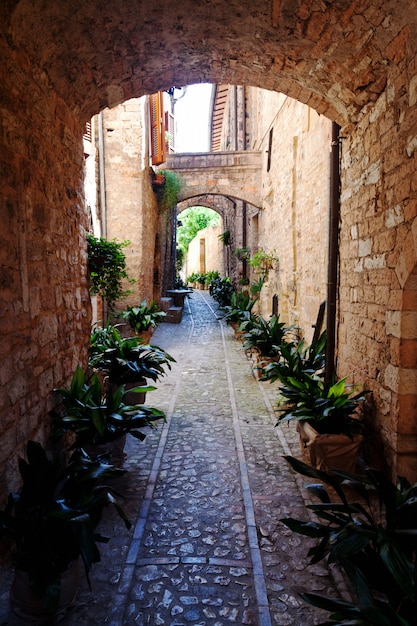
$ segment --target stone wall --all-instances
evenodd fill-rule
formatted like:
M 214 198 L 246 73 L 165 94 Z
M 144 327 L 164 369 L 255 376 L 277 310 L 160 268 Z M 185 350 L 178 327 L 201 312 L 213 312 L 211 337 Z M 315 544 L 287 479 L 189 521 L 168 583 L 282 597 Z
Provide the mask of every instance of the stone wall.
M 223 231 L 223 227 L 220 223 L 218 226 L 210 226 L 200 230 L 190 243 L 187 255 L 185 261 L 185 278 L 194 273 L 205 273 L 213 271 L 217 271 L 223 276 L 224 261 L 223 258 L 224 244 L 219 240 L 219 236 Z
M 370 445 L 375 458 L 376 453 L 400 474 L 417 477 L 417 426 L 416 413 L 417 381 L 417 338 L 415 285 L 416 251 L 415 235 L 416 197 L 415 173 L 417 164 L 416 147 L 417 120 L 415 78 L 407 85 L 401 61 L 384 93 L 356 127 L 342 127 L 342 191 L 339 336 L 338 340 L 339 370 L 371 390 L 375 409 L 372 415 L 375 445 Z M 407 69 L 408 75 L 415 75 L 416 69 L 413 62 Z M 379 439 L 384 442 L 384 451 L 377 444 Z
M 83 127 L 60 98 L 50 90 L 45 76 L 36 72 L 24 54 L 5 50 L 0 39 L 0 54 L 3 60 L 0 68 L 1 89 L 0 180 L 1 190 L 0 213 L 1 217 L 0 242 L 1 271 L 0 278 L 0 496 L 2 503 L 9 489 L 17 486 L 18 480 L 16 457 L 30 437 L 45 441 L 49 428 L 48 413 L 54 405 L 52 389 L 68 383 L 78 363 L 85 364 L 90 324 L 90 301 L 87 287 L 85 230 L 87 222 L 83 198 Z
M 253 88 L 245 88 L 246 145 L 262 154 L 262 170 L 259 179 L 259 190 L 262 196 L 262 206 L 260 210 L 249 205 L 245 208 L 246 236 L 245 242 L 238 215 L 234 227 L 236 247 L 247 246 L 252 255 L 261 249 L 268 253 L 275 252 L 281 262 L 268 273 L 268 279 L 263 288 L 257 310 L 268 319 L 272 311 L 272 298 L 278 294 L 280 318 L 285 322 L 298 325 L 310 341 L 320 304 L 326 297 L 329 181 L 329 160 L 331 137 L 331 122 L 308 107 L 281 94 Z M 235 100 L 242 88 L 229 87 L 229 99 L 226 104 L 222 136 L 223 147 L 236 145 L 240 142 L 241 126 L 234 122 Z M 259 275 L 248 267 L 246 271 L 253 282 L 259 279 Z
M 131 242 L 124 250 L 129 278 L 134 279 L 134 283 L 124 282 L 124 287 L 132 292 L 124 299 L 116 304 L 116 309 L 121 309 L 138 304 L 143 300 L 151 301 L 154 297 L 155 250 L 158 229 L 158 209 L 156 197 L 151 185 L 151 169 L 149 165 L 149 134 L 147 97 L 132 99 L 117 107 L 102 112 L 103 121 L 106 206 L 106 238 Z

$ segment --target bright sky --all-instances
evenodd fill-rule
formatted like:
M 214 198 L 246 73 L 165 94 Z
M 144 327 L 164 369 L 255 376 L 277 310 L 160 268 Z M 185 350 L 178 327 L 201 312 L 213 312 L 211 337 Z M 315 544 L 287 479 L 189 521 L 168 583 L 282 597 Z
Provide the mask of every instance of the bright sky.
M 185 96 L 177 101 L 175 105 L 176 135 L 176 152 L 204 152 L 209 150 L 209 109 L 212 87 L 212 85 L 203 83 L 194 85 L 188 86 Z

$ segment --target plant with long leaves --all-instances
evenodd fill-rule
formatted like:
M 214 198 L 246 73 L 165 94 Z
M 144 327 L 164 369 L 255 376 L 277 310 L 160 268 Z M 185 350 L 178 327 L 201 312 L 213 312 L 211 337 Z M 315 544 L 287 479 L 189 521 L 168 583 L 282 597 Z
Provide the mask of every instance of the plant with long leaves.
M 150 379 L 155 382 L 162 376 L 166 374 L 166 368 L 171 369 L 171 363 L 176 360 L 163 349 L 153 345 L 142 344 L 138 337 L 123 337 L 115 326 L 108 324 L 103 328 L 98 326 L 92 330 L 89 351 L 89 365 L 92 369 L 102 371 L 108 378 L 109 384 L 118 386 L 144 379 Z
M 334 470 L 332 475 L 315 469 L 292 457 L 285 456 L 294 471 L 317 481 L 306 486 L 310 493 L 318 498 L 320 502 L 307 507 L 319 518 L 318 522 L 285 518 L 280 521 L 297 533 L 319 540 L 317 544 L 307 552 L 313 564 L 323 559 L 341 566 L 352 583 L 357 596 L 357 602 L 350 602 L 309 593 L 301 594 L 302 598 L 311 604 L 331 612 L 331 620 L 322 625 L 337 624 L 371 626 L 411 626 L 416 624 L 417 606 L 417 578 L 416 567 L 417 545 L 417 484 L 412 485 L 402 477 L 394 484 L 382 473 L 372 468 L 366 468 L 363 475 L 355 474 Z M 357 500 L 350 502 L 346 493 L 356 493 Z M 338 502 L 334 501 L 334 494 L 338 495 Z
M 241 291 L 232 293 L 230 301 L 230 305 L 222 306 L 221 310 L 223 314 L 222 318 L 226 320 L 227 323 L 236 323 L 240 324 L 243 322 L 247 322 L 251 320 L 251 312 L 257 300 L 250 298 L 250 295 Z
M 113 505 L 128 529 L 130 524 L 120 503 L 122 497 L 106 483 L 123 475 L 124 471 L 110 465 L 102 459 L 92 459 L 83 451 L 75 452 L 67 464 L 62 454 L 51 458 L 39 442 L 29 441 L 26 448 L 26 459 L 21 458 L 18 463 L 23 485 L 20 492 L 10 493 L 5 509 L 0 512 L 0 537 L 12 540 L 15 548 L 13 554 L 16 567 L 28 573 L 32 589 L 49 614 L 53 615 L 58 607 L 61 574 L 66 570 L 71 562 L 81 556 L 84 563 L 87 579 L 92 564 L 100 560 L 97 542 L 108 542 L 107 538 L 95 531 L 104 510 L 109 505 Z
M 365 399 L 365 392 L 354 394 L 345 378 L 328 382 L 314 374 L 305 373 L 301 378 L 288 377 L 281 385 L 279 389 L 280 399 L 277 410 L 280 414 L 278 419 L 278 423 L 290 421 L 307 421 L 320 433 L 345 434 L 351 436 L 362 431 L 362 421 L 357 417 L 357 412 L 361 404 Z
M 285 340 L 287 333 L 291 331 L 291 327 L 287 327 L 284 323 L 279 321 L 279 316 L 275 315 L 271 316 L 270 320 L 265 320 L 261 315 L 253 315 L 249 325 L 246 321 L 242 323 L 240 329 L 244 332 L 243 337 L 244 339 L 243 348 L 246 349 L 256 348 L 262 356 L 273 357 L 280 357 L 280 347 Z
M 57 413 L 52 416 L 54 432 L 59 436 L 67 431 L 76 432 L 76 447 L 81 447 L 87 443 L 97 445 L 114 441 L 127 434 L 143 441 L 146 435 L 139 429 L 146 427 L 153 427 L 156 420 L 165 419 L 164 411 L 141 404 L 129 405 L 123 402 L 125 391 L 124 385 L 108 389 L 104 396 L 100 381 L 95 373 L 88 382 L 82 368 L 78 366 L 73 376 L 69 390 L 65 388 L 53 389 L 62 398 L 63 414 Z M 130 391 L 141 393 L 153 390 L 153 387 L 138 387 Z
M 284 384 L 288 378 L 302 379 L 304 375 L 314 375 L 322 378 L 324 374 L 326 340 L 327 336 L 325 331 L 314 341 L 309 346 L 305 340 L 297 337 L 297 327 L 291 326 L 285 334 L 284 340 L 279 345 L 279 358 L 264 369 L 264 379 L 273 382 L 278 380 Z M 289 340 L 291 333 L 294 334 L 294 338 Z
M 138 334 L 146 330 L 150 327 L 155 327 L 164 321 L 166 314 L 163 310 L 162 312 L 154 300 L 148 305 L 146 300 L 144 300 L 137 306 L 128 306 L 126 310 L 119 313 L 118 316 L 127 322 L 133 331 Z

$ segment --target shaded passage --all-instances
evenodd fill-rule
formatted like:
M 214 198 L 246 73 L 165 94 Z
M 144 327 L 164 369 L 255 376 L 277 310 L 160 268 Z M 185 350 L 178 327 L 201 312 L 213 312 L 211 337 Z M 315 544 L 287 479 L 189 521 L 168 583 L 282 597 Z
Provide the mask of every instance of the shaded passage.
M 334 578 L 323 565 L 307 567 L 308 542 L 279 524 L 279 518 L 286 516 L 306 516 L 304 496 L 298 477 L 294 476 L 282 458 L 283 454 L 299 454 L 299 446 L 292 429 L 276 429 L 272 407 L 276 399 L 276 389 L 268 383 L 258 383 L 253 376 L 241 345 L 235 338 L 231 329 L 217 319 L 215 303 L 206 292 L 197 292 L 188 298 L 181 325 L 163 324 L 154 334 L 152 342 L 164 348 L 177 359 L 172 371 L 147 398 L 147 402 L 167 411 L 167 423 L 148 433 L 144 443 L 129 438 L 125 466 L 129 473 L 121 480 L 120 491 L 126 495 L 126 508 L 134 526 L 130 531 L 125 530 L 111 514 L 103 522 L 103 532 L 112 538 L 102 550 L 102 562 L 92 568 L 92 594 L 84 582 L 77 603 L 61 624 L 83 624 L 195 626 L 224 626 L 234 624 L 265 626 L 290 624 L 307 626 L 319 623 L 324 617 L 300 600 L 297 593 L 307 590 L 337 595 Z M 13 615 L 0 613 L 0 623 L 13 625 L 20 623 Z

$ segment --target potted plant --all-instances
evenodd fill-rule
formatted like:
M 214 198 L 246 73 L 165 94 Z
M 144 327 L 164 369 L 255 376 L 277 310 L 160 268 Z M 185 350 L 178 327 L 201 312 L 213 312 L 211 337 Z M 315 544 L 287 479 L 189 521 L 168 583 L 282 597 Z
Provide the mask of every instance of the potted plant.
M 231 241 L 231 234 L 229 229 L 225 230 L 225 231 L 218 235 L 219 240 L 226 246 L 230 245 Z
M 156 172 L 156 176 L 161 175 L 164 179 L 159 186 L 154 189 L 157 193 L 157 198 L 160 209 L 163 211 L 173 208 L 177 203 L 182 184 L 181 179 L 176 172 L 164 169 Z
M 124 471 L 113 467 L 100 459 L 93 460 L 83 451 L 75 453 L 67 463 L 61 454 L 51 458 L 39 443 L 29 440 L 26 450 L 26 459 L 20 458 L 19 463 L 22 485 L 20 492 L 10 494 L 5 509 L 0 512 L 0 537 L 13 544 L 13 556 L 16 569 L 11 591 L 11 603 L 14 611 L 20 618 L 45 622 L 52 619 L 67 609 L 74 602 L 78 586 L 78 561 L 81 556 L 87 577 L 92 565 L 100 560 L 97 542 L 108 541 L 95 530 L 106 506 L 113 504 L 128 529 L 130 525 L 121 507 L 118 494 L 104 482 L 119 477 Z
M 88 266 L 90 278 L 90 293 L 103 297 L 110 309 L 113 310 L 116 301 L 129 294 L 130 290 L 124 290 L 122 284 L 123 279 L 127 279 L 131 282 L 135 282 L 129 278 L 126 269 L 126 260 L 123 248 L 129 245 L 130 241 L 117 242 L 116 240 L 110 241 L 104 238 L 98 238 L 91 234 L 87 234 L 88 261 Z
M 324 559 L 341 566 L 351 583 L 356 596 L 356 601 L 352 602 L 305 592 L 300 596 L 310 604 L 330 612 L 330 620 L 325 624 L 356 624 L 366 626 L 411 626 L 416 623 L 417 605 L 417 484 L 412 485 L 401 477 L 394 484 L 382 473 L 368 466 L 361 475 L 335 470 L 334 476 L 315 469 L 291 457 L 284 457 L 295 471 L 315 481 L 306 487 L 312 495 L 317 497 L 320 502 L 306 506 L 317 516 L 318 521 L 302 521 L 291 517 L 280 520 L 292 530 L 318 541 L 308 552 L 312 565 Z
M 255 377 L 259 377 L 262 373 L 264 367 L 279 357 L 279 347 L 283 342 L 285 337 L 292 327 L 287 328 L 284 323 L 279 321 L 279 316 L 273 315 L 268 322 L 261 315 L 252 315 L 251 321 L 243 322 L 240 326 L 240 330 L 242 331 L 243 347 L 247 355 L 253 361 L 253 370 Z
M 149 338 L 155 327 L 164 321 L 166 314 L 165 312 L 161 311 L 155 301 L 153 301 L 148 305 L 146 300 L 143 300 L 139 306 L 128 306 L 126 310 L 119 313 L 118 316 L 127 322 L 131 329 L 138 335 L 142 335 L 145 333 L 150 331 Z
M 153 427 L 156 420 L 165 419 L 164 411 L 141 404 L 129 405 L 124 402 L 125 389 L 123 385 L 116 387 L 109 387 L 104 393 L 99 379 L 95 373 L 87 382 L 83 369 L 78 366 L 73 376 L 69 389 L 63 388 L 53 390 L 61 397 L 63 410 L 52 415 L 54 431 L 56 435 L 62 435 L 68 431 L 75 433 L 76 437 L 75 444 L 71 447 L 84 448 L 97 453 L 104 451 L 110 451 L 114 460 L 118 461 L 123 458 L 124 441 L 127 433 L 140 440 L 144 440 L 145 436 L 141 429 L 147 427 Z M 143 387 L 138 387 L 136 392 L 143 392 Z
M 260 248 L 254 255 L 249 258 L 249 265 L 255 269 L 255 271 L 261 272 L 265 273 L 272 269 L 276 266 L 278 267 L 279 261 L 275 249 L 271 252 L 267 252 Z
M 229 306 L 231 303 L 231 298 L 235 290 L 231 282 L 230 277 L 223 277 L 225 278 L 218 277 L 211 281 L 209 290 L 210 294 L 218 303 L 220 307 Z
M 140 343 L 139 337 L 122 337 L 117 328 L 108 323 L 105 327 L 95 327 L 92 331 L 89 350 L 89 365 L 94 371 L 99 372 L 106 383 L 112 387 L 126 386 L 124 400 L 126 404 L 145 403 L 145 395 L 140 396 L 129 390 L 141 386 L 145 387 L 149 378 L 155 382 L 165 374 L 165 368 L 171 369 L 171 363 L 176 360 L 162 349 L 157 346 Z M 142 392 L 150 391 L 155 388 L 148 387 Z
M 236 336 L 240 338 L 242 334 L 240 330 L 240 325 L 245 322 L 246 323 L 245 327 L 247 330 L 252 320 L 252 309 L 255 304 L 256 300 L 250 298 L 249 294 L 239 291 L 241 292 L 232 292 L 230 299 L 230 304 L 222 306 L 221 310 L 223 314 L 223 319 L 234 328 Z
M 234 256 L 238 258 L 238 260 L 243 261 L 248 260 L 250 257 L 250 249 L 246 247 L 241 247 L 243 248 L 236 248 L 234 251 Z
M 278 411 L 280 413 L 277 424 L 292 421 L 296 422 L 302 448 L 308 452 L 311 464 L 317 468 L 327 471 L 331 468 L 343 469 L 347 471 L 354 471 L 360 446 L 363 440 L 360 416 L 360 409 L 365 398 L 366 391 L 358 393 L 347 384 L 346 379 L 326 381 L 324 377 L 324 352 L 326 337 L 324 332 L 320 338 L 309 347 L 305 347 L 304 341 L 297 341 L 280 344 L 280 358 L 265 367 L 265 379 L 280 381 Z

